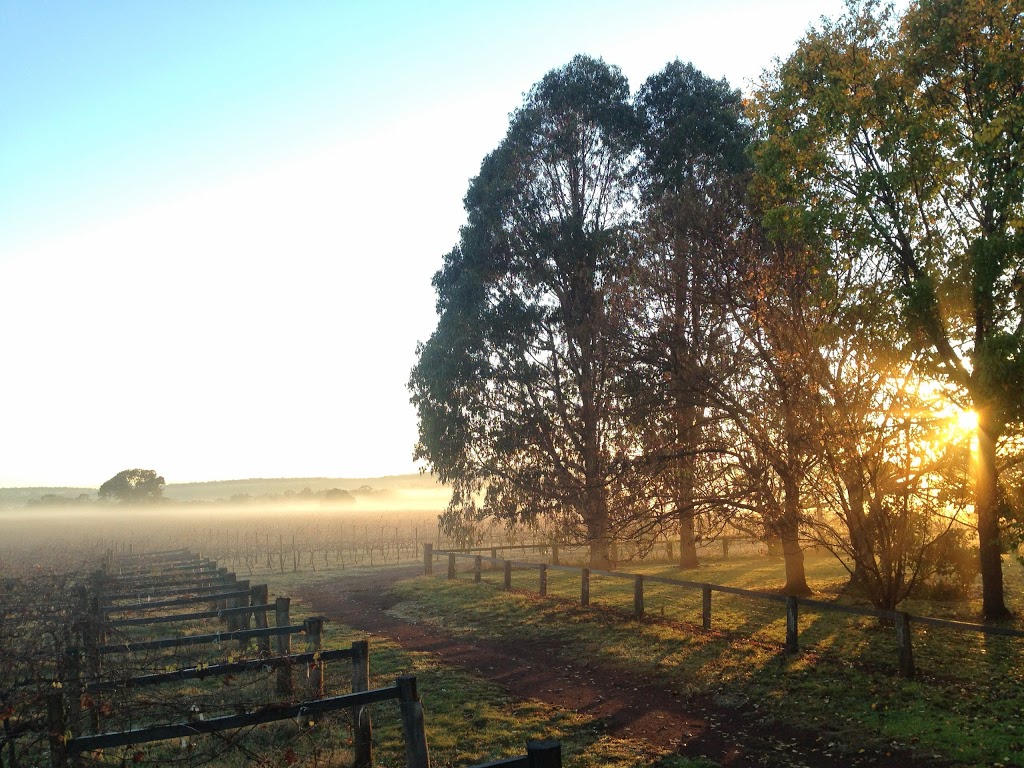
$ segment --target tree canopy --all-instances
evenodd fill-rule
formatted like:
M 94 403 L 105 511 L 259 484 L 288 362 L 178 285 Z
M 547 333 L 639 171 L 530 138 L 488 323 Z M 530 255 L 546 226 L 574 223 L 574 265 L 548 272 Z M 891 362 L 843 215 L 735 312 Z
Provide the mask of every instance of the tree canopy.
M 549 73 L 529 91 L 500 145 L 485 158 L 465 197 L 467 222 L 433 282 L 437 294 L 438 326 L 419 350 L 408 384 L 420 421 L 415 456 L 455 489 L 443 525 L 468 541 L 482 518 L 551 526 L 559 539 L 588 543 L 593 564 L 611 564 L 617 541 L 641 542 L 678 534 L 681 567 L 695 566 L 698 542 L 725 530 L 755 531 L 783 546 L 789 593 L 806 591 L 801 548 L 811 539 L 834 550 L 877 606 L 891 608 L 937 570 L 934 552 L 952 553 L 976 536 L 987 618 L 1007 616 L 1000 568 L 1007 527 L 1019 526 L 1024 448 L 1024 19 L 1018 3 L 995 0 L 920 0 L 901 14 L 872 0 L 851 0 L 844 14 L 809 31 L 791 56 L 775 64 L 752 99 L 676 60 L 648 79 L 633 96 L 619 69 L 584 55 Z M 978 416 L 973 437 L 955 424 L 966 411 Z
M 986 616 L 1007 615 L 1002 593 L 1000 519 L 1006 511 L 1001 501 L 997 449 L 1009 425 L 1024 418 L 1024 84 L 1024 20 L 1018 3 L 983 0 L 924 0 L 911 6 L 902 18 L 873 1 L 851 3 L 846 14 L 809 34 L 761 93 L 759 163 L 775 204 L 774 223 L 820 232 L 840 243 L 847 254 L 874 253 L 889 267 L 878 285 L 901 311 L 906 342 L 918 353 L 919 371 L 947 385 L 949 396 L 978 413 L 979 423 L 974 509 L 977 514 Z
M 99 488 L 98 497 L 101 501 L 110 501 L 131 504 L 156 502 L 161 499 L 166 481 L 153 470 L 147 469 L 126 469 L 104 482 Z

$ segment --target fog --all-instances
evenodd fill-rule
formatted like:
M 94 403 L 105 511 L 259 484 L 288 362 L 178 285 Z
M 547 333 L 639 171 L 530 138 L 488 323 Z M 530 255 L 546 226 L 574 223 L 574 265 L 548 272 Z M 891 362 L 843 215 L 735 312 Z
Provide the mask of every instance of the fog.
M 227 564 L 268 567 L 268 557 L 278 570 L 282 553 L 303 553 L 304 558 L 361 559 L 369 549 L 380 550 L 379 558 L 401 549 L 405 558 L 412 557 L 420 542 L 436 540 L 438 516 L 448 502 L 447 490 L 440 488 L 398 490 L 354 496 L 353 500 L 336 502 L 326 499 L 294 499 L 272 502 L 159 502 L 136 506 L 121 504 L 68 504 L 56 506 L 37 504 L 0 511 L 4 534 L 0 549 L 0 575 L 9 576 L 26 567 L 60 571 L 82 567 L 88 562 L 95 569 L 106 552 L 154 551 L 187 548 Z

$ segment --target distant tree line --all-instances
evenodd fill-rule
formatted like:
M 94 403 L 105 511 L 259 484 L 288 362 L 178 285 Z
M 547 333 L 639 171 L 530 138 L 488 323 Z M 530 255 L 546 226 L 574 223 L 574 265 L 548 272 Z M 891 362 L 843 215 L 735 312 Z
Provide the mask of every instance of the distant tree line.
M 488 517 L 514 524 L 553 521 L 562 537 L 589 544 L 594 566 L 612 566 L 616 541 L 678 536 L 681 567 L 697 565 L 697 544 L 728 525 L 759 533 L 785 556 L 787 592 L 807 593 L 801 542 L 811 538 L 835 551 L 878 606 L 890 609 L 928 578 L 950 570 L 967 582 L 980 567 L 986 618 L 1007 617 L 1000 558 L 1020 531 L 1024 360 L 1024 18 L 1016 3 L 991 0 L 921 0 L 900 16 L 886 6 L 853 0 L 844 15 L 808 33 L 788 59 L 777 63 L 751 98 L 675 60 L 633 92 L 618 68 L 584 55 L 549 73 L 528 92 L 500 145 L 484 159 L 465 196 L 466 224 L 433 280 L 439 318 L 432 336 L 419 347 L 408 385 L 420 420 L 416 457 L 454 490 L 442 525 L 467 541 Z

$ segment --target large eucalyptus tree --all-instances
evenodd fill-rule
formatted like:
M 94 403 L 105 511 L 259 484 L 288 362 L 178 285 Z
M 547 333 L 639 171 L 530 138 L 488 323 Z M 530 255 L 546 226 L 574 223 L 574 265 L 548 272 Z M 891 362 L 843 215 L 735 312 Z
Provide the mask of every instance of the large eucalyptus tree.
M 655 478 L 650 490 L 678 520 L 680 567 L 697 567 L 695 521 L 702 506 L 700 487 L 708 483 L 711 449 L 707 423 L 713 418 L 708 392 L 724 376 L 721 367 L 726 318 L 718 292 L 723 272 L 732 268 L 744 221 L 744 189 L 747 183 L 749 130 L 740 94 L 723 80 L 713 80 L 691 65 L 675 60 L 647 80 L 635 97 L 642 130 L 638 177 L 641 200 L 641 220 L 632 284 L 637 301 L 631 304 L 630 338 L 634 352 L 632 369 L 639 402 L 637 428 L 644 437 L 645 460 Z
M 443 521 L 450 532 L 467 532 L 483 516 L 511 521 L 530 521 L 543 514 L 560 518 L 562 528 L 590 544 L 592 563 L 608 567 L 617 514 L 629 509 L 628 502 L 610 503 L 628 470 L 629 434 L 623 427 L 619 381 L 617 285 L 626 254 L 625 242 L 635 207 L 629 182 L 637 129 L 627 81 L 616 67 L 581 55 L 547 75 L 527 94 L 523 106 L 513 115 L 505 140 L 484 161 L 466 196 L 467 225 L 433 281 L 438 297 L 439 324 L 430 339 L 419 347 L 409 386 L 420 420 L 416 456 L 455 490 Z

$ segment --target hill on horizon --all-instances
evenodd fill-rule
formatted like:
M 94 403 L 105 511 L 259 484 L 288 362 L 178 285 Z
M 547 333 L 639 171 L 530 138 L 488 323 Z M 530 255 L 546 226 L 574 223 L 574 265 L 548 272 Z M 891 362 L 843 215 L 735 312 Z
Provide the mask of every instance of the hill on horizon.
M 375 491 L 440 491 L 443 487 L 432 475 L 412 474 L 371 477 L 330 478 L 326 477 L 291 478 L 255 478 L 166 484 L 163 495 L 166 499 L 183 502 L 200 501 L 215 501 L 241 495 L 259 496 L 264 495 L 281 495 L 289 491 L 298 493 L 307 488 L 314 492 L 329 490 L 336 488 L 349 491 L 367 487 Z M 95 498 L 99 485 L 92 487 L 22 487 L 0 488 L 0 507 L 19 507 L 47 495 L 75 498 L 82 494 L 87 494 Z

